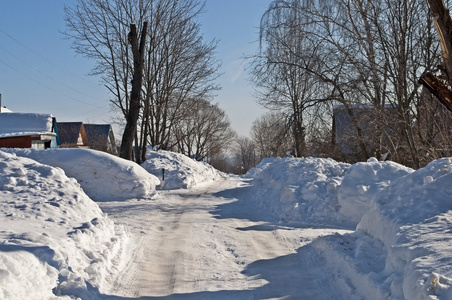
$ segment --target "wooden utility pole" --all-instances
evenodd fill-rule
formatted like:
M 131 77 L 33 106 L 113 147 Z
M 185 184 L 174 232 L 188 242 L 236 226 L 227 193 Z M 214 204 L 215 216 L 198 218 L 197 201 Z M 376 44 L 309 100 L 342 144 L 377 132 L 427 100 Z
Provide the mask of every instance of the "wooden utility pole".
M 452 20 L 449 11 L 442 0 L 428 0 L 429 5 L 434 19 L 434 23 L 440 39 L 443 57 L 444 66 L 439 66 L 440 72 L 438 75 L 427 72 L 420 77 L 419 82 L 431 92 L 448 110 L 452 112 Z
M 120 153 L 120 157 L 125 159 L 132 160 L 133 158 L 133 142 L 137 129 L 137 123 L 139 116 L 141 97 L 141 91 L 143 74 L 144 54 L 145 45 L 147 32 L 148 22 L 144 22 L 139 45 L 138 43 L 138 35 L 137 33 L 136 24 L 130 24 L 130 30 L 128 39 L 132 49 L 134 67 L 133 71 L 132 88 L 130 99 L 129 111 L 127 113 L 127 123 L 122 138 Z

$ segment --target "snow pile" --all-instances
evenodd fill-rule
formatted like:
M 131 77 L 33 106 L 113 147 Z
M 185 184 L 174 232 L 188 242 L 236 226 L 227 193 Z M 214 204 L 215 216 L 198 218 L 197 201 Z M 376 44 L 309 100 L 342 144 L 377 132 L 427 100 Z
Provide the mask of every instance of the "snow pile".
M 367 161 L 369 162 L 357 163 L 351 166 L 345 175 L 338 192 L 338 200 L 341 207 L 340 212 L 356 224 L 360 221 L 365 212 L 369 210 L 372 201 L 375 195 L 388 186 L 393 180 L 413 172 L 413 170 L 393 162 L 379 162 L 376 158 L 372 158 Z
M 0 151 L 0 299 L 71 299 L 67 295 L 84 299 L 96 299 L 99 293 L 95 290 L 111 280 L 111 275 L 119 265 L 125 238 L 124 232 L 119 228 L 115 228 L 113 222 L 103 214 L 97 205 L 83 191 L 75 179 L 67 177 L 61 169 L 41 164 L 33 160 Z
M 143 198 L 147 196 L 155 190 L 155 186 L 159 184 L 159 180 L 135 163 L 109 154 L 104 152 L 86 149 L 49 149 L 45 150 L 25 149 L 2 149 L 5 151 L 16 153 L 16 155 L 27 157 L 42 163 L 63 169 L 68 177 L 74 177 L 82 187 L 87 195 L 95 201 L 101 201 L 124 200 L 132 198 Z
M 245 176 L 254 180 L 250 195 L 262 210 L 270 211 L 273 216 L 277 217 L 279 221 L 293 223 L 305 222 L 314 223 L 346 223 L 339 211 L 340 207 L 337 197 L 337 191 L 350 164 L 339 163 L 331 159 L 315 158 L 266 158 L 257 167 L 250 170 Z
M 382 242 L 387 253 L 385 272 L 391 274 L 390 278 L 394 280 L 391 287 L 392 294 L 402 294 L 407 299 L 424 299 L 428 295 L 440 295 L 442 299 L 452 299 L 452 250 L 451 245 L 452 237 L 452 158 L 434 161 L 428 166 L 398 180 L 381 193 L 375 200 L 375 204 L 369 212 L 364 215 L 362 221 L 358 224 L 358 229 Z
M 351 290 L 367 299 L 452 299 L 452 293 L 452 216 L 452 158 L 436 160 L 426 167 L 399 178 L 373 197 L 371 208 L 365 213 L 354 234 L 317 239 L 314 244 L 323 251 L 329 265 L 344 276 L 344 286 L 352 284 Z M 369 172 L 363 171 L 361 183 L 370 186 L 375 179 L 364 176 Z
M 147 159 L 141 166 L 150 173 L 158 177 L 162 182 L 161 189 L 171 190 L 170 189 L 192 188 L 203 184 L 210 183 L 226 176 L 225 174 L 215 169 L 207 163 L 194 160 L 182 154 L 162 150 L 154 151 L 149 149 L 147 153 Z M 164 173 L 164 181 L 163 178 L 163 171 Z

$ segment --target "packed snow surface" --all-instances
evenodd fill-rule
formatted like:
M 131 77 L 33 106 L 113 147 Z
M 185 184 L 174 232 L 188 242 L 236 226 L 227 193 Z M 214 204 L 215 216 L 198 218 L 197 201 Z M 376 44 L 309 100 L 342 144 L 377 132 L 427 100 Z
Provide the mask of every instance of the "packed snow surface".
M 225 177 L 225 175 L 206 163 L 197 161 L 181 154 L 162 150 L 156 151 L 148 149 L 147 154 L 147 159 L 141 166 L 150 173 L 158 177 L 162 181 L 160 188 L 166 190 L 186 188 L 191 188 L 210 183 L 221 178 Z
M 45 164 L 60 168 L 64 170 L 67 176 L 75 178 L 89 197 L 96 201 L 108 201 L 123 200 L 133 198 L 143 198 L 154 192 L 155 188 L 160 182 L 158 178 L 150 174 L 136 163 L 99 151 L 87 149 L 49 149 L 45 150 L 25 149 L 4 149 L 2 150 L 14 153 L 17 155 L 30 158 Z
M 452 299 L 452 158 L 440 159 L 416 171 L 391 162 L 379 162 L 375 159 L 352 165 L 321 158 L 268 158 L 243 177 L 227 176 L 187 158 L 168 152 L 150 152 L 145 167 L 153 176 L 137 165 L 91 151 L 51 151 L 15 150 L 11 154 L 0 149 L 0 299 L 121 299 L 171 297 L 185 299 Z M 161 169 L 165 169 L 165 179 L 161 190 L 153 191 L 161 175 Z M 96 185 L 86 185 L 86 181 L 95 181 Z M 102 201 L 97 204 L 90 197 Z

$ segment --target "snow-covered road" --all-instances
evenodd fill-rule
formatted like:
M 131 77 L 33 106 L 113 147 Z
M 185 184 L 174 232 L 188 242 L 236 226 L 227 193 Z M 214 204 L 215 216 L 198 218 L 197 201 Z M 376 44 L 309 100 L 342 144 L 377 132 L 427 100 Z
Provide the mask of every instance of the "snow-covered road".
M 125 202 L 112 202 L 100 203 L 101 208 L 118 224 L 122 225 L 129 231 L 130 240 L 124 254 L 131 258 L 103 298 L 108 299 L 285 299 L 333 299 L 341 299 L 340 281 L 322 265 L 323 259 L 309 243 L 319 235 L 329 235 L 342 230 L 323 228 L 304 228 L 284 227 L 257 213 L 251 204 L 247 203 L 248 181 L 237 177 L 230 177 L 198 189 L 186 190 L 159 191 L 151 200 L 132 200 Z

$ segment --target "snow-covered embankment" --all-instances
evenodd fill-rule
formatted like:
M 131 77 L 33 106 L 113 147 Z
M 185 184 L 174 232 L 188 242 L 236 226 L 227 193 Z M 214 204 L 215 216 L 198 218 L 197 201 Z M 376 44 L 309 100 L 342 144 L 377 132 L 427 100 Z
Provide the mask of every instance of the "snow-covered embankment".
M 70 298 L 63 295 L 85 299 L 94 299 L 99 294 L 96 290 L 111 280 L 110 276 L 119 265 L 126 237 L 121 228 L 115 227 L 113 223 L 85 193 L 75 179 L 67 177 L 63 170 L 39 163 L 33 160 L 0 151 L 0 299 L 51 299 Z
M 96 201 L 108 201 L 125 200 L 133 198 L 145 198 L 154 192 L 156 186 L 161 183 L 158 178 L 150 174 L 136 163 L 99 151 L 87 149 L 49 149 L 45 150 L 23 149 L 3 149 L 3 151 L 14 153 L 19 156 L 27 157 L 44 164 L 63 169 L 67 176 L 75 178 L 89 197 Z
M 148 148 L 147 155 L 147 159 L 141 166 L 150 173 L 158 177 L 162 182 L 160 188 L 165 190 L 193 188 L 202 185 L 211 183 L 221 178 L 225 178 L 227 175 L 215 169 L 207 163 L 194 160 L 182 154 L 162 150 L 154 151 Z

